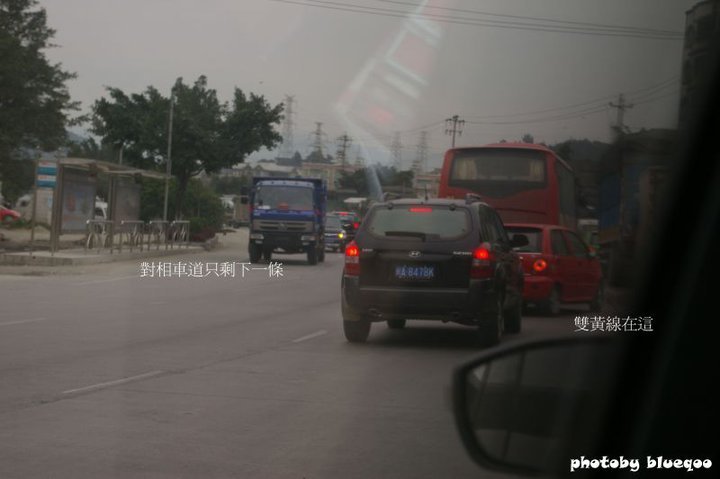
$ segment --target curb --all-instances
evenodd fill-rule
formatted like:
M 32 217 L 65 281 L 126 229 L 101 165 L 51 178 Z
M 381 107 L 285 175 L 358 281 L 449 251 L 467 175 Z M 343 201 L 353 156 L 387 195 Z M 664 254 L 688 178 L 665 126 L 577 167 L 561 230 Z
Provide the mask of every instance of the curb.
M 130 252 L 97 254 L 92 252 L 85 253 L 84 251 L 76 252 L 61 252 L 51 255 L 46 251 L 42 251 L 31 254 L 29 252 L 0 254 L 0 265 L 23 266 L 76 266 L 108 263 L 141 259 L 202 252 L 206 249 L 204 244 L 200 246 L 191 246 L 184 248 Z

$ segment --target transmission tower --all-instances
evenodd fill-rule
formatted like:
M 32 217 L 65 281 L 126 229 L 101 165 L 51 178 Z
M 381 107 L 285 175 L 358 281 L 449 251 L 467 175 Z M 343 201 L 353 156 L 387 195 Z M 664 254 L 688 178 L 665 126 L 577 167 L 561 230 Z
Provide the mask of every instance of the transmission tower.
M 402 154 L 401 156 L 402 145 L 400 136 L 400 132 L 395 132 L 393 140 L 390 148 L 392 153 L 393 161 L 393 165 L 397 171 L 400 171 L 402 166 Z
M 294 103 L 295 97 L 290 95 L 285 95 L 285 117 L 283 121 L 283 134 L 282 132 L 283 142 L 280 151 L 280 157 L 287 158 L 291 158 L 295 151 L 294 144 Z
M 337 138 L 338 145 L 337 154 L 337 158 L 342 166 L 345 167 L 347 163 L 347 152 L 348 148 L 352 142 L 352 140 L 346 133 L 341 136 Z
M 325 134 L 322 130 L 323 122 L 316 122 L 316 128 L 313 134 L 312 134 L 314 138 L 313 143 L 313 152 L 317 157 L 318 160 L 322 161 L 324 158 L 323 150 L 324 138 Z
M 418 140 L 416 157 L 413 163 L 412 168 L 415 174 L 418 174 L 427 171 L 427 153 L 428 149 L 427 136 L 427 131 L 421 131 Z

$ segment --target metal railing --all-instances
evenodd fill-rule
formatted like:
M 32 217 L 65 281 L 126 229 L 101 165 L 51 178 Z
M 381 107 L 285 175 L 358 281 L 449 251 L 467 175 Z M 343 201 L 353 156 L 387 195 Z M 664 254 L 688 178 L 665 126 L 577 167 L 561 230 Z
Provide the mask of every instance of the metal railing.
M 86 253 L 90 250 L 108 250 L 112 254 L 115 249 L 121 252 L 127 247 L 129 251 L 151 249 L 154 244 L 156 251 L 163 245 L 167 249 L 179 248 L 183 247 L 190 248 L 190 221 L 168 221 L 156 220 L 147 222 L 131 220 L 124 220 L 115 225 L 113 221 L 99 220 L 87 220 L 84 247 Z
M 159 251 L 161 243 L 165 245 L 165 249 L 168 249 L 169 245 L 168 240 L 168 232 L 170 223 L 167 221 L 157 220 L 147 222 L 148 249 L 150 249 L 153 243 Z
M 124 220 L 120 222 L 118 233 L 119 237 L 118 246 L 118 251 L 122 252 L 124 243 L 128 245 L 131 252 L 136 248 L 139 248 L 141 252 L 144 248 L 144 241 L 146 226 L 144 221 L 138 221 Z
M 103 249 L 108 248 L 112 251 L 113 237 L 113 226 L 112 221 L 100 220 L 86 220 L 86 236 L 84 244 L 84 247 L 86 254 L 88 250 L 97 249 L 98 252 Z
M 183 244 L 187 249 L 189 246 L 189 239 L 190 221 L 173 221 L 170 225 L 169 230 L 169 235 L 168 237 L 170 245 L 173 249 L 176 244 L 180 248 Z

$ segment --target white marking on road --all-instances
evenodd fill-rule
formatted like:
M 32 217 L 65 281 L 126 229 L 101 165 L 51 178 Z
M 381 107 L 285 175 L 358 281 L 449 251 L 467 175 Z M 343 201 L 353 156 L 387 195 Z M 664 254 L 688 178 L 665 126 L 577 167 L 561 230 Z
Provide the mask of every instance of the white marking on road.
M 16 320 L 18 321 L 4 322 L 0 323 L 0 326 L 6 326 L 13 325 L 30 323 L 42 321 L 47 320 L 47 318 L 33 318 L 35 319 Z
M 159 375 L 165 372 L 161 370 L 157 370 L 146 373 L 113 381 L 106 382 L 100 383 L 93 385 L 80 388 L 63 391 L 62 394 L 70 394 L 89 391 L 118 385 L 151 377 Z
M 291 341 L 294 343 L 297 343 L 318 337 L 327 334 L 327 330 L 320 330 L 315 332 Z
M 97 284 L 111 282 L 124 280 L 129 279 L 137 278 L 140 276 L 136 275 L 132 275 L 134 276 L 127 276 L 107 279 L 88 281 L 86 282 L 74 283 L 75 286 L 80 286 L 84 285 Z

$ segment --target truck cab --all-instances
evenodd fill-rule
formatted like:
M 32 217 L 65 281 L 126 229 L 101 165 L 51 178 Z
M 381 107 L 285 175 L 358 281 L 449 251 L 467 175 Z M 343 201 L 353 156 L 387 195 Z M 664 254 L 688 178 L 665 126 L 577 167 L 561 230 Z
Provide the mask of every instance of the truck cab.
M 273 253 L 292 254 L 303 253 L 307 255 L 308 262 L 313 265 L 324 260 L 324 223 L 327 191 L 323 180 L 312 178 L 288 178 L 254 177 L 250 198 L 250 229 L 248 251 L 251 263 L 259 262 L 261 257 L 270 262 Z

